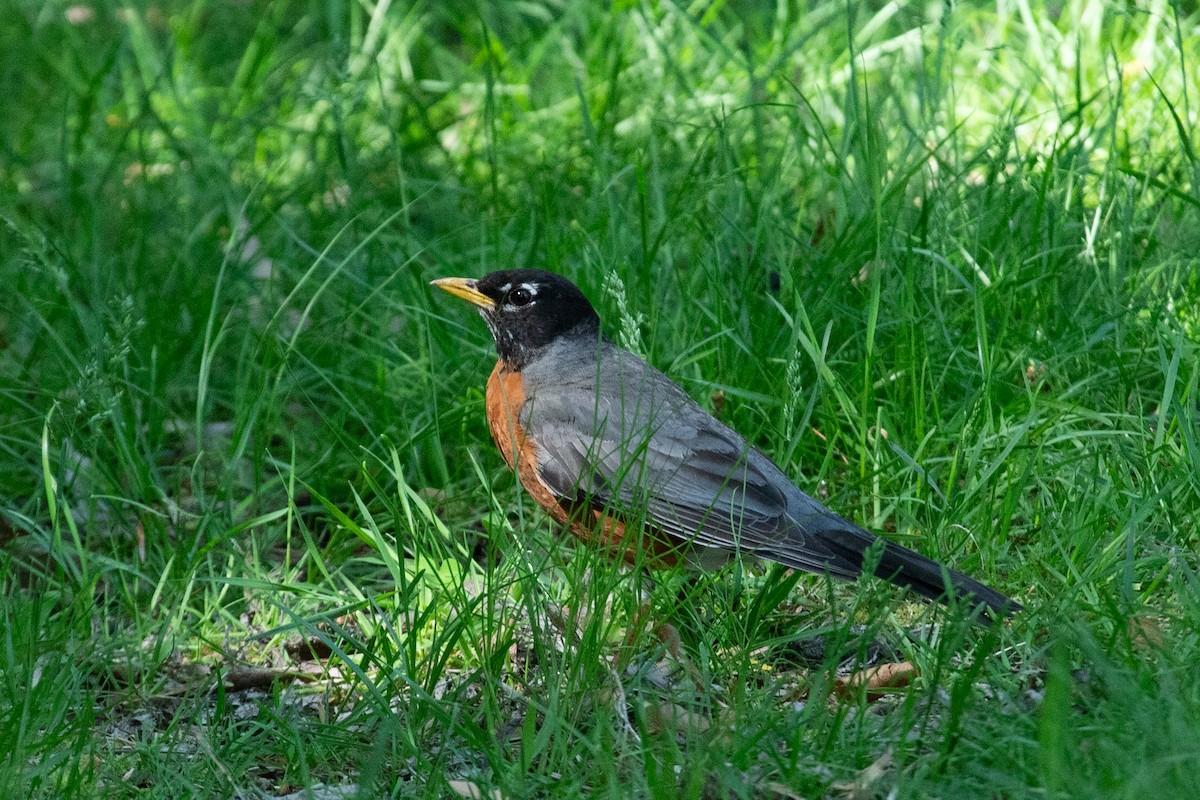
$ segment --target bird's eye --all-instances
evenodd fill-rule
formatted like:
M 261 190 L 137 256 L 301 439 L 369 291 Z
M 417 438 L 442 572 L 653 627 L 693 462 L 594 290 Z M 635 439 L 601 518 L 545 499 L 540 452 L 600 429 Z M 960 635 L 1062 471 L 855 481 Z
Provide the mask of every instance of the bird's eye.
M 517 287 L 510 292 L 508 296 L 508 302 L 514 306 L 521 307 L 529 304 L 533 299 L 533 293 L 528 289 L 524 287 Z

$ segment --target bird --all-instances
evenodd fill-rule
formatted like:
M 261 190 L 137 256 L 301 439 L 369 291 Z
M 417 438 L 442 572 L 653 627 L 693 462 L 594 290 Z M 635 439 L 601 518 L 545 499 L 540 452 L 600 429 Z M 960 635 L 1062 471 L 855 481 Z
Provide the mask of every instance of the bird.
M 485 405 L 490 433 L 502 456 L 533 500 L 577 537 L 617 558 L 657 569 L 680 565 L 709 571 L 740 555 L 773 561 L 793 569 L 854 581 L 874 561 L 874 575 L 936 602 L 964 604 L 985 620 L 1019 611 L 1020 604 L 980 581 L 873 533 L 835 513 L 800 489 L 774 462 L 706 410 L 668 376 L 604 335 L 598 313 L 583 292 L 563 275 L 539 269 L 503 269 L 476 279 L 446 276 L 430 284 L 476 307 L 493 336 L 498 358 L 486 384 Z

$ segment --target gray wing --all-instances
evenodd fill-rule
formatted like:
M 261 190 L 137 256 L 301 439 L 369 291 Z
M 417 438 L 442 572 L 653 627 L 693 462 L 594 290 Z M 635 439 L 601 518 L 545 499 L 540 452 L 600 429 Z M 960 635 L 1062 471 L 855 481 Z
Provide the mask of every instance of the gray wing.
M 614 349 L 605 354 L 603 380 L 568 382 L 543 387 L 529 399 L 522 423 L 538 446 L 539 475 L 552 492 L 570 502 L 584 499 L 632 518 L 642 517 L 658 529 L 698 546 L 762 555 L 790 566 L 854 579 L 861 567 L 826 547 L 818 536 L 829 529 L 857 528 L 802 493 L 766 457 L 749 446 L 741 436 L 705 412 L 665 376 L 632 355 Z

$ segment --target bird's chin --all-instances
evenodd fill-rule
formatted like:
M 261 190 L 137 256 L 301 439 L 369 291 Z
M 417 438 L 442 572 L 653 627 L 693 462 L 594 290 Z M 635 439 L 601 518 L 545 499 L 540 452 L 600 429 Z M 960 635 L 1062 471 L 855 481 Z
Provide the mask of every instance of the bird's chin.
M 487 310 L 483 308 L 478 309 L 480 315 L 485 322 L 494 341 L 499 345 L 502 341 L 502 334 L 494 319 L 490 315 Z

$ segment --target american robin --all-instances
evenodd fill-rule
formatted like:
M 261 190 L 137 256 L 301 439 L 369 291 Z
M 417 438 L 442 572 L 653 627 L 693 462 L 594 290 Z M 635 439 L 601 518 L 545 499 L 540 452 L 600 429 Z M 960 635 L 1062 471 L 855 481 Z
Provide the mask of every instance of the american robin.
M 679 561 L 703 568 L 715 566 L 737 553 L 768 559 L 790 567 L 853 581 L 862 573 L 866 551 L 880 538 L 821 505 L 795 485 L 771 460 L 747 443 L 743 437 L 701 408 L 682 388 L 640 358 L 609 341 L 601 332 L 599 316 L 583 293 L 564 277 L 546 271 L 524 269 L 495 271 L 480 279 L 441 278 L 431 284 L 476 306 L 494 337 L 498 358 L 486 387 L 486 412 L 491 433 L 505 460 L 534 500 L 581 539 L 610 549 L 630 560 L 641 556 L 650 567 L 668 566 Z M 943 603 L 948 597 L 1004 615 L 1020 609 L 1020 605 L 988 586 L 913 551 L 885 540 L 873 574 Z

